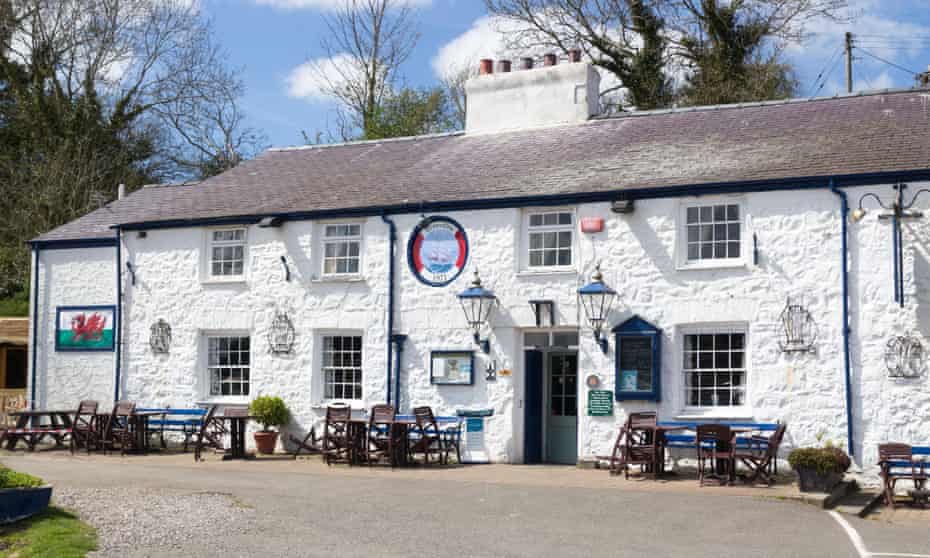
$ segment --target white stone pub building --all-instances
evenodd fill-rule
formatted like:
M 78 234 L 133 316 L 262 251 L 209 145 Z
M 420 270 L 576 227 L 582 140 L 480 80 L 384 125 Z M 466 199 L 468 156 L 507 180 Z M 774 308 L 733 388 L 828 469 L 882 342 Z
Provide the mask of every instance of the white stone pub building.
M 930 181 L 930 91 L 891 91 L 818 99 L 598 116 L 596 71 L 581 62 L 479 76 L 468 84 L 468 118 L 465 132 L 338 145 L 274 149 L 200 184 L 146 187 L 31 241 L 34 255 L 30 394 L 38 407 L 68 407 L 87 397 L 108 405 L 117 397 L 148 406 L 241 405 L 260 394 L 280 395 L 292 409 L 294 432 L 310 429 L 331 401 L 346 401 L 361 410 L 390 399 L 403 412 L 427 403 L 439 414 L 488 408 L 484 443 L 491 460 L 499 462 L 566 462 L 607 452 L 629 411 L 656 409 L 661 420 L 734 419 L 788 423 L 786 448 L 828 440 L 851 449 L 859 466 L 874 467 L 880 442 L 930 443 L 930 383 L 925 372 L 906 378 L 890 376 L 885 345 L 898 336 L 930 340 L 930 217 L 903 219 L 899 239 L 873 197 L 863 198 L 864 216 L 849 217 L 867 191 L 889 204 L 902 183 L 905 203 Z M 112 350 L 66 350 L 58 344 L 59 312 L 74 307 L 112 319 Z M 607 345 L 603 353 L 577 298 L 599 261 L 605 283 L 618 293 L 603 330 Z M 488 354 L 474 341 L 457 296 L 468 288 L 475 270 L 497 301 L 479 335 L 490 342 Z M 801 305 L 815 326 L 805 332 L 808 351 L 785 351 L 782 314 L 789 298 Z M 287 353 L 272 352 L 268 340 L 276 314 L 286 313 L 294 328 L 293 348 Z M 624 323 L 656 330 L 655 354 L 621 338 L 611 330 Z M 464 240 L 416 235 L 418 225 L 434 216 Z M 591 413 L 590 387 L 611 392 L 612 414 Z M 152 350 L 152 326 L 163 320 L 171 329 L 167 352 Z M 912 211 L 928 207 L 930 195 L 919 195 Z M 459 379 L 444 384 L 443 367 Z

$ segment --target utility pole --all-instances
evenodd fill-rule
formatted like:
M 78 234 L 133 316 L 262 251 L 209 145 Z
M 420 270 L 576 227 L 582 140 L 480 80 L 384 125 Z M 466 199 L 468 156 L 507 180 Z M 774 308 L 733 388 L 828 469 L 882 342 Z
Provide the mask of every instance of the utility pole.
M 846 72 L 846 85 L 847 93 L 853 93 L 852 57 L 853 41 L 853 36 L 851 32 L 846 32 L 845 37 Z

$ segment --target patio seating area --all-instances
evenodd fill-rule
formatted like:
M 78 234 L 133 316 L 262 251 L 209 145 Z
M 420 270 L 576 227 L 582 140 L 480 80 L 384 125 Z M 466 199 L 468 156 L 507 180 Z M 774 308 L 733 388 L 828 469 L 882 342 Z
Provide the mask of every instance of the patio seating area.
M 19 406 L 3 415 L 9 422 L 0 427 L 0 443 L 7 451 L 24 450 L 34 452 L 40 444 L 48 444 L 54 449 L 67 449 L 73 454 L 78 451 L 143 455 L 168 450 L 170 438 L 178 443 L 174 446 L 186 454 L 192 447 L 195 461 L 202 461 L 208 451 L 221 454 L 223 459 L 249 459 L 255 456 L 247 450 L 247 426 L 253 418 L 245 407 L 226 407 L 221 413 L 218 405 L 195 409 L 140 407 L 135 402 L 119 401 L 109 410 L 101 410 L 98 401 L 83 400 L 73 409 L 26 409 Z M 461 464 L 462 417 L 434 416 L 431 407 L 416 407 L 411 415 L 398 415 L 392 405 L 376 405 L 362 416 L 355 416 L 348 405 L 328 406 L 322 434 L 318 436 L 314 428 L 302 439 L 292 436 L 290 440 L 295 458 L 302 452 L 321 454 L 326 464 L 341 462 L 350 465 L 370 465 L 384 464 L 396 467 L 423 464 L 449 465 L 452 455 Z
M 722 422 L 710 423 L 659 421 L 655 412 L 630 413 L 618 434 L 610 456 L 599 456 L 599 460 L 608 461 L 610 474 L 629 478 L 632 468 L 641 475 L 650 475 L 657 479 L 667 474 L 666 463 L 669 450 L 693 451 L 697 462 L 699 485 L 712 484 L 731 486 L 738 479 L 749 485 L 760 484 L 773 485 L 777 474 L 777 455 L 787 429 L 785 423 L 754 423 Z

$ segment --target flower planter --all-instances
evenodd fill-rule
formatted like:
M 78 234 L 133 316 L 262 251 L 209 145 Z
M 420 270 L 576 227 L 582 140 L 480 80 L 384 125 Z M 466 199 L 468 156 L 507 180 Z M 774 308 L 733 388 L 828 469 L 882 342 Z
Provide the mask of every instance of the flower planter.
M 273 454 L 277 443 L 278 436 L 278 432 L 270 431 L 260 431 L 254 433 L 254 438 L 258 452 L 265 455 L 269 455 Z
M 52 486 L 44 486 L 31 488 L 16 488 L 0 489 L 0 524 L 12 523 L 32 516 L 45 510 L 49 505 L 52 492 Z
M 838 484 L 843 480 L 843 473 L 832 472 L 825 474 L 819 473 L 816 469 L 804 467 L 800 467 L 795 469 L 798 476 L 799 487 L 802 492 L 817 492 L 828 493 Z

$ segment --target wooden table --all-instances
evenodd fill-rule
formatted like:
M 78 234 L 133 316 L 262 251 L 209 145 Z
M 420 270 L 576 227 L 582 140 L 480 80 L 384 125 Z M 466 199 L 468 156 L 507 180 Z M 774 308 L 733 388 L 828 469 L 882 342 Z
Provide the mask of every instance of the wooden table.
M 154 416 L 158 416 L 163 413 L 155 411 L 135 411 L 129 418 L 129 425 L 133 432 L 134 439 L 133 444 L 133 451 L 137 453 L 146 454 L 151 450 L 148 432 L 149 419 Z
M 213 417 L 217 421 L 229 421 L 229 426 L 228 431 L 230 435 L 230 445 L 229 452 L 223 456 L 223 460 L 242 459 L 249 459 L 254 458 L 254 454 L 246 453 L 246 433 L 248 421 L 255 418 L 247 414 L 232 413 Z
M 350 462 L 354 464 L 361 464 L 367 455 L 366 446 L 368 442 L 367 436 L 368 418 L 351 418 L 349 422 L 348 436 L 350 437 Z M 406 445 L 410 427 L 417 424 L 415 419 L 394 419 L 391 423 L 392 435 L 402 442 L 394 446 L 394 464 L 402 466 L 408 465 Z
M 9 416 L 16 418 L 16 424 L 14 428 L 5 432 L 6 444 L 6 449 L 12 451 L 21 439 L 26 441 L 30 451 L 34 451 L 36 445 L 47 436 L 53 437 L 59 447 L 63 445 L 64 436 L 70 435 L 73 415 L 77 412 L 73 410 L 27 410 L 9 413 Z M 42 417 L 47 417 L 49 422 L 42 421 Z
M 652 436 L 656 436 L 656 450 L 657 476 L 666 474 L 665 465 L 666 434 L 673 432 L 684 431 L 695 431 L 689 426 L 668 426 L 658 425 L 651 428 Z M 755 431 L 755 428 L 749 427 L 736 426 L 730 428 L 731 432 L 734 436 L 738 434 L 743 434 Z M 718 474 L 724 474 L 726 466 L 718 462 Z M 730 467 L 731 474 L 735 473 L 735 463 L 731 463 Z

